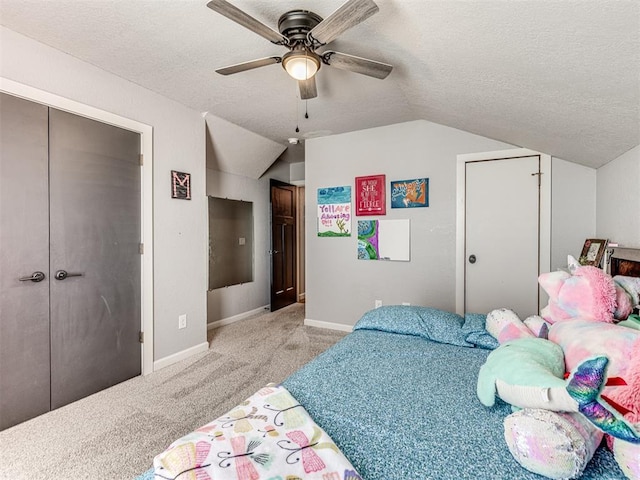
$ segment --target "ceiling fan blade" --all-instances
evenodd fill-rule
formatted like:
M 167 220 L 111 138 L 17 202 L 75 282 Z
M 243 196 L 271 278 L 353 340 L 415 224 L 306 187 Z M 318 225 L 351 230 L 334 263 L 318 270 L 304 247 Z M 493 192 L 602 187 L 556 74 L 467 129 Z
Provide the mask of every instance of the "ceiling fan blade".
M 333 51 L 323 52 L 322 58 L 324 63 L 333 67 L 381 79 L 386 78 L 393 69 L 392 65 L 387 64 L 364 58 Z
M 315 80 L 315 76 L 306 80 L 302 80 L 298 81 L 298 83 L 300 94 L 300 99 L 305 100 L 317 97 L 317 89 Z
M 260 35 L 273 43 L 280 45 L 288 45 L 288 39 L 275 30 L 249 15 L 225 0 L 212 0 L 207 3 L 207 7 L 239 24 Z
M 360 23 L 379 11 L 378 7 L 373 0 L 349 0 L 313 28 L 308 34 L 307 38 L 314 43 L 322 45 L 328 44 L 346 30 Z
M 224 75 L 229 75 L 273 64 L 278 63 L 282 61 L 281 57 L 277 57 L 268 57 L 241 63 L 221 68 L 216 70 L 217 73 Z

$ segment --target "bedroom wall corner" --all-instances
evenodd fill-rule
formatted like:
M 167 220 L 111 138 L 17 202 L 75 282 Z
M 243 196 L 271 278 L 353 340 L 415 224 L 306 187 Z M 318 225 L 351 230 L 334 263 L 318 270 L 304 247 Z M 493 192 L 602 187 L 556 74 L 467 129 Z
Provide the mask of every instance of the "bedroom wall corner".
M 638 192 L 640 185 L 640 144 L 597 170 L 596 189 L 596 238 L 607 238 L 613 242 L 617 242 L 621 246 L 633 248 L 640 248 L 640 196 Z
M 578 258 L 586 238 L 594 238 L 596 230 L 596 170 L 592 168 L 583 166 L 553 157 L 551 181 L 552 185 L 551 238 L 551 272 L 567 266 L 567 254 Z
M 212 196 L 253 202 L 254 230 L 254 269 L 252 282 L 207 291 L 207 322 L 210 326 L 221 325 L 243 318 L 245 313 L 264 308 L 270 304 L 270 257 L 269 252 L 271 244 L 270 205 L 270 178 L 289 183 L 289 163 L 276 161 L 258 181 L 248 177 L 207 169 L 206 194 Z M 206 264 L 208 269 L 208 258 Z

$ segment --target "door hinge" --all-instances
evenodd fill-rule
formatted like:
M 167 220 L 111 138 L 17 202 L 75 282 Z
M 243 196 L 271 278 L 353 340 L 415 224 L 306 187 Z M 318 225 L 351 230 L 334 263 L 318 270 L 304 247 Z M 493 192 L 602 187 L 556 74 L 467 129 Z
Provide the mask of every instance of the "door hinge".
M 139 154 L 139 165 L 142 166 L 144 165 L 144 156 L 141 152 L 141 154 Z
M 139 343 L 144 343 L 144 333 L 143 331 L 139 331 Z
M 139 254 L 144 254 L 144 245 L 145 244 L 141 243 L 139 245 Z

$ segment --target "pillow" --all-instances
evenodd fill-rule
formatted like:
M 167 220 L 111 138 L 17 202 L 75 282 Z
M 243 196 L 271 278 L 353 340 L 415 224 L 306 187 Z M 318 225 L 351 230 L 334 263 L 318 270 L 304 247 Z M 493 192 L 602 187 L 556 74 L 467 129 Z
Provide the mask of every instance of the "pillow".
M 393 305 L 380 307 L 366 312 L 356 324 L 353 330 L 374 330 L 399 334 L 411 335 L 438 342 L 467 347 L 475 346 L 465 340 L 469 332 L 465 332 L 462 328 L 465 322 L 464 318 L 456 314 L 429 307 Z
M 492 350 L 498 347 L 499 343 L 486 329 L 487 315 L 471 313 L 466 313 L 464 318 L 465 322 L 462 328 L 465 333 L 466 331 L 465 341 L 474 345 L 477 347 Z
M 510 452 L 519 464 L 529 471 L 554 479 L 576 478 L 582 473 L 602 439 L 603 434 L 580 414 L 561 413 L 540 409 L 525 409 L 506 416 L 504 423 L 504 436 Z

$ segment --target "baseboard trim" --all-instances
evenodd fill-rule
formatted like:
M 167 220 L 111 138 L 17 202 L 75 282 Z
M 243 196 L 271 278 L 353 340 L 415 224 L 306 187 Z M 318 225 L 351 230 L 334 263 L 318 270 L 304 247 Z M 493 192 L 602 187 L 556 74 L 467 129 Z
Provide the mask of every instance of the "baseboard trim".
M 305 318 L 304 323 L 305 326 L 309 326 L 318 328 L 322 328 L 347 332 L 353 332 L 353 326 L 329 322 L 314 320 Z
M 270 305 L 266 305 L 256 309 L 229 317 L 216 321 L 212 322 L 207 325 L 207 330 L 211 330 L 222 326 L 231 324 L 249 317 L 258 313 L 264 313 L 266 309 L 266 311 L 270 310 Z
M 304 302 L 306 298 L 306 294 L 304 293 L 302 293 L 298 295 L 298 301 L 300 302 Z
M 153 366 L 155 371 L 157 371 L 199 353 L 206 352 L 209 348 L 209 342 L 204 342 L 197 345 L 176 353 L 163 358 L 154 362 Z

